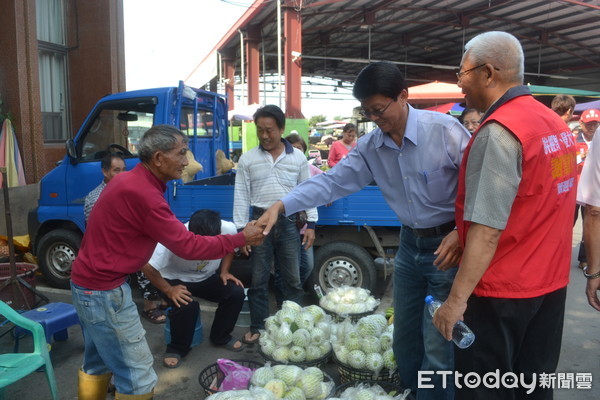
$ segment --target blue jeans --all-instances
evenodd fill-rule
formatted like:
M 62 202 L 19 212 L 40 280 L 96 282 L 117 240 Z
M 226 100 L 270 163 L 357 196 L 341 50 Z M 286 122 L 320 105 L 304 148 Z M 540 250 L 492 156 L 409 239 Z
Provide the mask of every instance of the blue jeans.
M 136 305 L 132 300 L 130 286 L 126 283 L 112 290 L 99 291 L 91 290 L 78 286 L 71 282 L 72 298 L 84 332 L 84 357 L 82 369 L 88 375 L 101 375 L 112 371 L 116 390 L 120 394 L 145 394 L 151 392 L 157 383 L 157 376 L 153 368 L 153 358 L 145 337 L 145 331 L 142 326 Z
M 283 299 L 293 301 L 301 305 L 304 293 L 300 280 L 299 265 L 300 236 L 295 221 L 295 217 L 285 217 L 281 216 L 261 245 L 252 247 L 251 259 L 252 271 L 252 282 L 248 292 L 248 298 L 251 317 L 250 331 L 255 333 L 264 328 L 264 319 L 269 316 L 269 281 L 271 268 L 275 257 L 282 279 Z M 259 215 L 254 212 L 253 219 L 257 219 Z
M 435 374 L 425 376 L 433 380 L 427 384 L 433 384 L 435 389 L 421 389 L 417 391 L 418 371 L 454 371 L 454 353 L 453 342 L 446 340 L 433 324 L 424 300 L 427 295 L 432 295 L 436 300 L 444 301 L 449 293 L 457 270 L 456 266 L 445 272 L 437 270 L 433 263 L 436 257 L 433 253 L 439 245 L 444 236 L 418 237 L 409 229 L 401 229 L 400 246 L 395 258 L 393 288 L 394 286 L 394 334 L 393 347 L 402 384 L 414 392 L 418 400 L 431 399 L 446 399 L 450 400 L 454 398 L 454 387 L 451 379 L 447 379 L 447 389 L 442 388 L 442 376 Z
M 311 274 L 314 268 L 314 251 L 312 246 L 308 249 L 304 249 L 304 245 L 300 244 L 300 256 L 299 271 L 301 286 L 304 286 Z M 274 277 L 275 293 L 277 304 L 280 305 L 283 301 L 283 284 L 279 266 L 276 262 L 274 270 Z M 302 235 L 301 240 L 302 242 Z

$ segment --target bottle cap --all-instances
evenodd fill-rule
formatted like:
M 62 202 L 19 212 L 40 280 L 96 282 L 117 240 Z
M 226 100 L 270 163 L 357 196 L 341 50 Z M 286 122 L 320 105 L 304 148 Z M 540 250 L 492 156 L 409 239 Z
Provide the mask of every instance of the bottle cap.
M 427 297 L 426 295 L 425 302 L 426 304 L 430 304 L 434 301 L 433 296 L 429 295 Z

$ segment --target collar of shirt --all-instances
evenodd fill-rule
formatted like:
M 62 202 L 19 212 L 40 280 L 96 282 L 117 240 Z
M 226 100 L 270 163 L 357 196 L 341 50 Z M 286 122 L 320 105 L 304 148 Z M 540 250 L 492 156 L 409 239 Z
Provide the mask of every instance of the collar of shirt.
M 531 92 L 528 86 L 523 85 L 519 85 L 521 86 L 516 86 L 509 89 L 497 100 L 490 107 L 485 114 L 481 120 L 482 125 L 488 117 L 497 109 L 504 104 L 510 100 L 516 97 L 527 95 L 531 95 Z
M 408 115 L 403 138 L 403 145 L 405 140 L 409 140 L 415 145 L 417 145 L 418 139 L 417 141 L 418 133 L 417 131 L 418 127 L 418 115 L 414 111 L 413 107 L 407 104 L 408 110 Z M 377 149 L 384 145 L 391 148 L 396 149 L 400 149 L 387 133 L 382 131 L 383 134 L 378 137 L 374 144 Z
M 288 154 L 293 153 L 294 148 L 288 141 L 283 138 L 281 138 L 281 140 L 284 144 L 285 148 L 285 153 Z M 265 151 L 267 151 L 262 147 L 263 146 L 259 144 L 259 146 L 260 150 Z
M 140 174 L 148 176 L 148 180 L 163 192 L 165 192 L 167 187 L 165 183 L 157 177 L 147 168 L 146 169 L 145 165 L 141 162 L 135 166 L 131 171 L 137 174 Z M 121 179 L 125 177 L 124 173 L 116 175 L 113 179 Z

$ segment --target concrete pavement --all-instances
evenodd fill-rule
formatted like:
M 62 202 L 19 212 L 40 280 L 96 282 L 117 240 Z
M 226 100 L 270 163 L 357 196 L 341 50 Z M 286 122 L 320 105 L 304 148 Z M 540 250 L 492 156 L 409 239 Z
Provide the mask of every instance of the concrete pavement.
M 589 306 L 584 295 L 585 280 L 576 265 L 576 251 L 581 235 L 581 225 L 577 224 L 573 241 L 573 259 L 571 271 L 571 282 L 569 286 L 561 357 L 557 372 L 578 374 L 591 372 L 593 379 L 591 390 L 577 389 L 561 389 L 555 391 L 555 400 L 594 400 L 600 398 L 600 314 Z M 147 339 L 155 358 L 155 369 L 159 377 L 159 382 L 155 390 L 155 400 L 204 399 L 204 393 L 198 381 L 199 372 L 219 358 L 262 360 L 255 348 L 249 347 L 241 353 L 235 353 L 212 346 L 207 339 L 214 312 L 214 304 L 201 302 L 204 342 L 193 349 L 178 369 L 167 369 L 162 364 L 163 353 L 165 349 L 164 338 L 164 325 L 154 325 L 144 319 L 142 321 L 147 332 Z M 82 361 L 83 343 L 81 330 L 78 326 L 70 327 L 68 340 L 52 343 L 52 360 L 56 373 L 61 399 L 77 399 L 77 371 Z M 6 388 L 6 399 L 33 399 L 42 400 L 50 398 L 47 384 L 43 373 L 35 373 Z M 43 282 L 43 278 L 39 278 L 38 289 L 52 301 L 71 302 L 70 292 L 47 287 Z M 381 293 L 376 293 L 383 298 L 379 310 L 384 310 L 391 305 L 391 284 Z M 0 352 L 11 352 L 13 344 L 12 336 L 8 334 L 0 337 Z M 339 383 L 335 365 L 331 363 L 324 369 Z M 234 335 L 241 337 L 247 328 L 243 327 L 236 327 Z M 30 342 L 29 338 L 21 339 L 21 349 L 27 349 Z M 135 291 L 138 304 L 141 310 L 142 301 L 139 291 Z M 0 335 L 5 332 L 0 327 Z M 107 399 L 114 398 L 108 394 Z

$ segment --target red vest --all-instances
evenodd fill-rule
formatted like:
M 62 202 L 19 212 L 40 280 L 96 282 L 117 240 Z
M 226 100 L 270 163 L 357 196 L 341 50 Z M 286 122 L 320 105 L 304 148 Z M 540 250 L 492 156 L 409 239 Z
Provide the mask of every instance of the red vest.
M 474 294 L 481 297 L 522 298 L 537 297 L 564 287 L 568 284 L 572 246 L 572 228 L 576 194 L 576 147 L 571 132 L 557 115 L 531 96 L 519 96 L 508 101 L 491 114 L 481 126 L 493 121 L 507 128 L 519 141 L 522 146 L 522 177 L 505 230 L 501 234 L 498 246 L 490 265 L 475 289 Z M 465 181 L 466 164 L 476 132 L 465 150 L 459 174 L 458 191 L 456 202 L 456 222 L 463 247 L 470 223 L 464 220 Z

